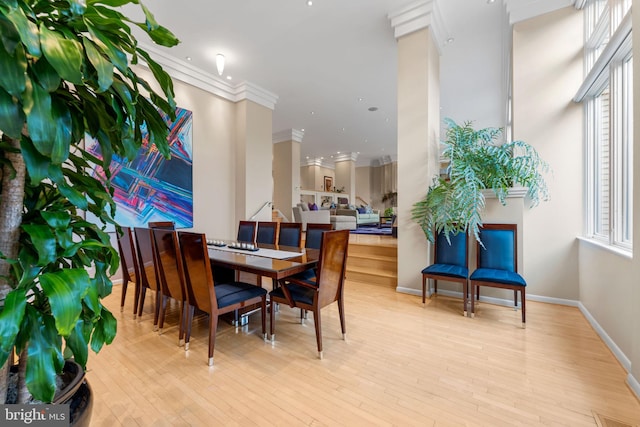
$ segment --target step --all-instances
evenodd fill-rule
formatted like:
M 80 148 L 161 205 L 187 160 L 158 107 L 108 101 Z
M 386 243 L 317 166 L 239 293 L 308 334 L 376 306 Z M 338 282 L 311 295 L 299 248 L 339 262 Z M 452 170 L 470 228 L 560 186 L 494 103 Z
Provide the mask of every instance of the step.
M 372 246 L 374 245 L 354 244 L 350 243 L 349 245 L 348 252 L 349 256 L 384 256 L 396 258 L 397 256 L 397 246 L 388 246 L 380 245 Z
M 347 270 L 352 267 L 371 268 L 392 271 L 397 271 L 397 257 L 393 256 L 379 255 L 371 255 L 349 254 L 347 261 Z
M 394 287 L 397 286 L 397 271 L 375 270 L 364 268 L 348 268 L 346 272 L 346 280 L 351 281 Z

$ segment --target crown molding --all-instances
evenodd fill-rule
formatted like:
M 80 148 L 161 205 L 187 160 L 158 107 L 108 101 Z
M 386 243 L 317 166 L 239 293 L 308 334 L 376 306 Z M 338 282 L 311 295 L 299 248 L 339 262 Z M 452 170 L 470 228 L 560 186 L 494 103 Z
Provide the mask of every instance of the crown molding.
M 273 110 L 278 99 L 277 95 L 269 91 L 249 82 L 243 82 L 233 85 L 185 61 L 169 55 L 166 51 L 145 43 L 139 43 L 140 47 L 151 54 L 154 59 L 171 77 L 225 99 L 234 102 L 238 102 L 244 100 L 249 100 L 267 108 Z M 140 59 L 139 63 L 148 68 L 148 64 Z
M 308 158 L 310 159 L 305 159 L 301 162 L 301 166 L 314 166 L 335 170 L 335 165 L 334 163 L 329 161 L 329 160 L 318 158 Z
M 272 141 L 274 144 L 276 143 L 292 141 L 300 143 L 302 142 L 304 135 L 304 131 L 299 130 L 291 128 L 293 129 L 289 129 L 272 134 Z
M 378 167 L 393 163 L 393 162 L 397 162 L 397 158 L 395 158 L 389 155 L 385 155 L 377 159 L 372 160 L 370 165 L 374 167 Z
M 558 0 L 505 0 L 505 4 L 509 22 L 511 25 L 528 19 L 566 7 L 573 6 L 579 9 L 581 0 Z
M 396 39 L 411 33 L 425 28 L 429 28 L 433 35 L 437 46 L 440 53 L 441 48 L 445 43 L 448 36 L 441 13 L 440 13 L 436 0 L 419 0 L 404 6 L 388 14 L 388 17 L 394 30 L 394 34 Z
M 334 155 L 333 159 L 335 163 L 336 162 L 351 161 L 355 162 L 356 161 L 358 157 L 358 153 L 356 152 L 351 152 L 349 153 L 342 153 L 338 155 Z

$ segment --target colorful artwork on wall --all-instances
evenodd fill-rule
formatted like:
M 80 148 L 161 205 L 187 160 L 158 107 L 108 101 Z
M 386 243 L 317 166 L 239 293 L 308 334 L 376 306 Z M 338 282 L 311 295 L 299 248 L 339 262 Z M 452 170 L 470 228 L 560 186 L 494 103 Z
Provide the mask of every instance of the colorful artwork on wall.
M 111 166 L 112 183 L 115 190 L 114 197 L 117 206 L 115 219 L 121 226 L 144 227 L 151 221 L 174 221 L 177 228 L 189 228 L 193 227 L 192 136 L 192 112 L 178 107 L 176 114 L 176 120 L 172 123 L 167 116 L 163 117 L 170 128 L 168 140 L 171 154 L 171 160 L 165 159 L 154 146 L 150 146 L 147 131 L 143 129 L 143 143 L 136 157 L 133 161 L 114 156 Z M 100 147 L 97 142 L 87 140 L 86 150 L 101 159 Z M 98 166 L 93 174 L 105 180 L 104 171 Z

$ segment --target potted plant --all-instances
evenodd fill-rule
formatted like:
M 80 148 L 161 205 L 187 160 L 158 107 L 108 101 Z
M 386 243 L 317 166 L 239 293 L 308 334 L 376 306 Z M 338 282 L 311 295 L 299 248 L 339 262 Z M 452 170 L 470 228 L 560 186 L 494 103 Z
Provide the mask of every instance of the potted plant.
M 532 146 L 522 141 L 513 141 L 502 144 L 496 143 L 502 132 L 499 128 L 474 129 L 469 121 L 460 126 L 450 119 L 444 119 L 447 128 L 442 160 L 449 163 L 445 175 L 435 177 L 424 198 L 413 205 L 411 218 L 418 223 L 429 241 L 434 242 L 434 234 L 444 231 L 447 235 L 465 231 L 479 240 L 479 228 L 482 224 L 481 214 L 485 206 L 485 190 L 492 190 L 504 206 L 510 188 L 517 185 L 525 187 L 532 206 L 538 205 L 541 200 L 546 201 L 549 197 L 548 189 L 543 176 L 550 168 Z
M 129 26 L 137 26 L 157 44 L 169 47 L 179 43 L 174 35 L 156 22 L 152 14 L 141 4 L 146 22 L 134 23 L 115 8 L 138 0 L 68 0 L 56 2 L 29 0 L 5 0 L 0 5 L 0 177 L 0 303 L 0 363 L 5 373 L 0 376 L 0 403 L 5 402 L 6 372 L 15 352 L 19 355 L 20 379 L 36 401 L 51 402 L 56 392 L 56 379 L 71 356 L 84 369 L 90 348 L 96 352 L 113 340 L 116 333 L 116 319 L 100 302 L 111 292 L 110 276 L 116 272 L 119 259 L 105 230 L 106 224 L 114 224 L 114 205 L 109 168 L 113 155 L 133 159 L 141 145 L 141 125 L 146 124 L 150 141 L 168 157 L 167 129 L 159 110 L 174 116 L 175 108 L 172 80 L 139 45 Z M 147 64 L 160 88 L 160 95 L 130 67 L 141 59 Z M 98 140 L 104 161 L 85 152 L 83 143 L 86 134 Z M 102 182 L 92 177 L 91 170 L 96 164 L 107 172 L 107 182 Z M 86 210 L 98 218 L 100 225 L 86 221 L 83 214 Z

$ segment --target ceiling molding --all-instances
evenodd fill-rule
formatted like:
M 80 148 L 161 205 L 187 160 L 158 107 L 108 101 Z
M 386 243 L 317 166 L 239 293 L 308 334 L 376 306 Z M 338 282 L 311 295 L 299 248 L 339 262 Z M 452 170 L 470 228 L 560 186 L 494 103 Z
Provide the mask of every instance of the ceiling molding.
M 510 24 L 512 25 L 519 22 L 547 13 L 566 7 L 572 6 L 573 5 L 577 7 L 576 0 L 505 0 L 505 4 Z
M 419 0 L 389 13 L 388 17 L 394 30 L 394 34 L 396 39 L 411 33 L 425 28 L 429 28 L 433 35 L 439 51 L 444 44 L 448 37 L 444 22 L 439 10 L 436 0 Z
M 376 167 L 378 167 L 393 163 L 393 162 L 397 162 L 397 158 L 393 158 L 393 157 L 389 155 L 386 155 L 379 158 L 375 159 L 371 161 L 371 166 Z
M 342 153 L 338 155 L 334 155 L 333 159 L 335 163 L 336 162 L 351 161 L 355 162 L 356 161 L 358 157 L 358 153 L 356 152 L 351 152 L 349 153 Z
M 308 166 L 315 166 L 333 170 L 335 170 L 335 165 L 333 162 L 326 159 L 316 158 L 311 158 L 307 159 L 304 159 L 301 163 L 301 167 Z
M 272 141 L 274 144 L 282 142 L 294 141 L 295 142 L 301 143 L 303 139 L 304 135 L 304 131 L 299 130 L 295 129 L 289 129 L 282 131 L 272 134 Z
M 236 85 L 232 85 L 214 75 L 194 66 L 186 61 L 176 58 L 153 46 L 143 43 L 139 43 L 139 46 L 150 54 L 154 59 L 171 77 L 191 85 L 232 102 L 238 102 L 244 100 L 249 100 L 272 110 L 273 110 L 278 99 L 277 95 L 269 91 L 249 82 L 242 82 Z M 140 64 L 148 68 L 148 64 L 140 60 Z

